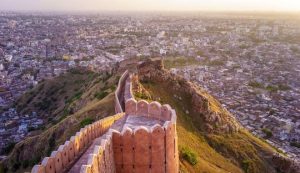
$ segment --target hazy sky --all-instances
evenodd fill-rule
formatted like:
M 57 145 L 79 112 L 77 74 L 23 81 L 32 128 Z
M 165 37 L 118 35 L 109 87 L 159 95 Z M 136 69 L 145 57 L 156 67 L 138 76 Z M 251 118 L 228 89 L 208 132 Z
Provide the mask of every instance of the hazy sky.
M 0 0 L 0 10 L 17 10 L 26 11 L 30 10 L 39 11 L 71 11 L 75 10 L 86 11 L 143 11 L 145 10 L 150 11 L 196 11 L 211 11 L 209 10 L 220 11 L 234 10 L 243 11 L 241 10 L 254 11 L 300 11 L 300 0 Z

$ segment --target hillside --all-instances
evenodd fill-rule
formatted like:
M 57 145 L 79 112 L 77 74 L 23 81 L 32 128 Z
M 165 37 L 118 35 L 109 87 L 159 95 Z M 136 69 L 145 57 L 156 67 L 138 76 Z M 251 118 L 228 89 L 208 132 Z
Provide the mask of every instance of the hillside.
M 72 70 L 66 74 L 50 80 L 46 80 L 42 82 L 37 86 L 22 96 L 16 103 L 17 109 L 23 113 L 31 111 L 36 111 L 39 115 L 45 119 L 46 123 L 44 127 L 39 129 L 35 129 L 30 136 L 17 144 L 4 162 L 0 166 L 0 172 L 8 171 L 9 172 L 23 172 L 26 170 L 30 170 L 33 165 L 39 162 L 41 158 L 49 155 L 52 150 L 56 148 L 73 135 L 81 128 L 87 124 L 107 116 L 114 114 L 114 99 L 113 92 L 119 77 L 117 74 L 110 74 L 106 73 L 98 74 L 90 71 L 82 70 Z
M 48 123 L 58 122 L 70 114 L 76 112 L 96 97 L 97 91 L 100 92 L 103 88 L 108 89 L 105 85 L 103 81 L 110 77 L 109 74 L 102 74 L 100 75 L 90 71 L 78 69 L 72 69 L 67 73 L 53 79 L 43 81 L 38 85 L 24 94 L 16 101 L 15 105 L 18 111 L 23 115 L 35 111 L 39 117 L 43 118 Z
M 180 168 L 182 172 L 229 172 L 266 173 L 277 172 L 279 164 L 273 164 L 273 154 L 277 153 L 276 149 L 251 134 L 245 129 L 239 125 L 235 119 L 228 111 L 224 109 L 218 101 L 199 87 L 189 82 L 178 76 L 173 75 L 163 68 L 161 61 L 149 61 L 140 65 L 138 71 L 134 86 L 135 97 L 150 100 L 158 100 L 162 103 L 167 103 L 177 110 L 178 122 L 177 127 L 180 155 Z
M 150 60 L 141 64 L 136 68 L 129 69 L 138 71 L 133 80 L 133 89 L 136 99 L 156 100 L 164 104 L 168 103 L 176 110 L 177 116 L 177 129 L 180 157 L 180 167 L 181 173 L 212 173 L 217 172 L 224 173 L 229 172 L 240 173 L 244 172 L 249 173 L 277 173 L 279 169 L 284 170 L 289 169 L 291 173 L 297 171 L 290 167 L 290 161 L 281 156 L 274 160 L 274 154 L 279 154 L 277 150 L 262 140 L 254 136 L 240 125 L 232 114 L 222 107 L 220 103 L 200 87 L 183 79 L 182 77 L 171 74 L 164 66 L 160 60 Z M 24 113 L 34 110 L 47 122 L 44 128 L 34 130 L 31 136 L 17 144 L 8 157 L 0 166 L 0 172 L 20 172 L 29 171 L 31 167 L 73 135 L 83 126 L 97 120 L 114 114 L 114 97 L 112 93 L 115 89 L 120 73 L 114 72 L 112 74 L 106 73 L 98 74 L 93 72 L 81 70 L 75 70 L 54 79 L 44 81 L 21 97 L 16 104 L 18 110 Z M 39 101 L 43 104 L 49 102 L 46 107 L 40 107 Z M 119 69 L 127 69 L 120 64 Z M 132 66 L 134 62 L 126 63 Z

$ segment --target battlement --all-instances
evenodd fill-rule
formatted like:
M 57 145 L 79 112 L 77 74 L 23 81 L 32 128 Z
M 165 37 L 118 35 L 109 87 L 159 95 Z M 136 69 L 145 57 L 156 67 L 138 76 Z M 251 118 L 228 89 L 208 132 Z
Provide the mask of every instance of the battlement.
M 113 116 L 107 117 L 96 122 L 92 124 L 88 125 L 83 128 L 68 140 L 55 151 L 53 151 L 49 157 L 45 157 L 39 165 L 35 165 L 32 170 L 32 173 L 56 173 L 63 172 L 69 169 L 80 156 L 85 152 L 87 148 L 92 142 L 96 138 L 106 133 L 113 123 L 124 116 L 124 112 Z
M 157 119 L 164 121 L 170 121 L 174 123 L 176 123 L 176 115 L 175 110 L 172 109 L 169 104 L 162 105 L 158 102 L 154 101 L 149 103 L 148 102 L 144 100 L 136 101 L 137 100 L 130 98 L 132 99 L 128 99 L 125 103 L 125 112 L 127 115 L 134 116 L 142 116 L 149 117 Z
M 117 88 L 115 92 L 115 112 L 118 113 L 124 112 L 122 107 L 121 105 L 123 101 L 124 103 L 124 97 L 122 97 L 123 92 L 126 82 L 126 81 L 129 76 L 128 70 L 127 72 L 126 70 L 120 78 L 118 82 L 118 84 Z
M 128 71 L 125 71 L 120 78 L 118 84 L 117 88 L 115 92 L 115 111 L 116 113 L 120 113 L 125 112 L 125 107 L 124 109 L 125 101 L 131 98 L 133 98 L 132 88 L 131 77 L 132 77 L 129 73 Z
M 143 127 L 145 126 L 140 126 L 134 129 L 128 128 L 123 129 L 122 133 L 115 131 L 113 133 L 113 144 L 114 158 L 117 172 L 153 172 L 157 173 L 170 172 L 178 172 L 178 156 L 177 147 L 176 126 L 168 120 L 163 126 L 159 125 L 155 125 L 149 128 Z
M 162 105 L 158 102 L 154 101 L 149 103 L 144 100 L 136 101 L 133 97 L 132 90 L 131 75 L 126 71 L 120 78 L 115 94 L 115 110 L 117 114 L 103 119 L 85 127 L 78 132 L 67 141 L 59 147 L 57 151 L 53 151 L 50 157 L 45 157 L 40 165 L 35 165 L 31 172 L 38 173 L 58 173 L 62 172 L 79 173 L 108 173 L 131 172 L 144 172 L 167 173 L 174 173 L 178 172 L 179 162 L 176 126 L 176 112 L 168 105 Z

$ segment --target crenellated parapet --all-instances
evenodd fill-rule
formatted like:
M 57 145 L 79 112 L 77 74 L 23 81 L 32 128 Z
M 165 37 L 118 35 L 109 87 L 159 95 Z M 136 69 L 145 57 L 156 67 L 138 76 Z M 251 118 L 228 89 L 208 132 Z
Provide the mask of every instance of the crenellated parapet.
M 93 150 L 92 153 L 88 155 L 88 159 L 86 163 L 82 165 L 80 169 L 80 173 L 107 173 L 114 173 L 116 172 L 115 168 L 115 164 L 113 152 L 112 134 L 112 130 L 111 130 L 107 133 L 101 138 L 96 139 L 98 143 L 98 145 L 93 146 Z
M 118 82 L 118 83 L 115 93 L 115 112 L 118 113 L 124 112 L 122 106 L 122 102 L 124 101 L 122 96 L 126 82 L 126 81 L 129 76 L 129 75 L 128 71 L 125 71 L 120 78 Z
M 135 128 L 134 130 L 130 128 L 125 128 L 121 133 L 116 131 L 113 132 L 113 144 L 114 157 L 116 168 L 116 172 L 144 172 L 167 173 L 171 173 L 178 172 L 178 159 L 176 127 L 175 124 L 170 121 L 166 121 L 162 126 L 157 124 L 149 128 L 142 126 Z
M 132 98 L 125 101 L 125 112 L 127 116 L 150 118 L 148 119 L 159 120 L 160 124 L 155 124 L 151 126 L 137 126 L 133 128 L 126 127 L 121 132 L 113 131 L 113 148 L 116 167 L 116 172 L 150 172 L 165 173 L 178 172 L 179 162 L 177 137 L 176 128 L 176 111 L 169 106 L 171 105 L 162 105 L 158 102 L 154 101 L 149 103 L 144 100 L 137 101 Z
M 132 88 L 131 77 L 132 77 L 129 73 L 128 71 L 125 71 L 120 78 L 118 84 L 117 88 L 115 92 L 115 112 L 118 113 L 124 112 L 124 105 L 125 101 L 131 98 L 133 98 Z
M 176 123 L 176 114 L 175 110 L 171 108 L 171 106 L 167 104 L 163 105 L 162 105 L 158 102 L 154 101 L 149 103 L 145 100 L 136 101 L 135 99 L 131 98 L 132 99 L 128 99 L 125 103 L 125 112 L 127 115 L 136 116 L 142 116 L 149 117 L 157 119 L 164 121 L 171 121 L 175 123 Z
M 178 148 L 176 128 L 176 112 L 168 105 L 162 105 L 157 102 L 152 102 L 148 103 L 146 100 L 137 101 L 133 99 L 128 99 L 125 106 L 126 118 L 127 120 L 131 118 L 135 120 L 139 120 L 138 117 L 143 118 L 142 120 L 152 121 L 156 120 L 157 124 L 151 125 L 145 125 L 127 126 L 126 121 L 123 125 L 123 128 L 119 130 L 109 130 L 102 138 L 102 140 L 107 142 L 101 142 L 101 145 L 95 145 L 93 151 L 89 156 L 89 159 L 87 163 L 81 166 L 81 173 L 100 172 L 116 173 L 127 172 L 144 172 L 167 173 L 171 173 L 178 172 L 179 164 Z M 104 161 L 110 161 L 111 164 L 107 165 Z
M 84 127 L 67 141 L 62 145 L 60 145 L 56 151 L 53 151 L 49 157 L 45 157 L 39 165 L 35 165 L 32 170 L 32 173 L 58 173 L 63 172 L 69 169 L 74 163 L 87 149 L 94 139 L 106 133 L 113 123 L 124 116 L 124 112 L 113 116 L 107 117 Z

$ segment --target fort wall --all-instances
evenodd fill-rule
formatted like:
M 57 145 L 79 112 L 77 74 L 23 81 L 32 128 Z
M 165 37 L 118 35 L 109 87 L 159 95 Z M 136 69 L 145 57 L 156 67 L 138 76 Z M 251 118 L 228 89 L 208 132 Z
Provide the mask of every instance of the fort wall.
M 120 113 L 124 112 L 124 107 L 122 107 L 127 99 L 131 98 L 133 97 L 132 90 L 131 79 L 130 81 L 131 76 L 130 76 L 128 71 L 125 71 L 120 78 L 118 84 L 117 88 L 115 92 L 115 111 L 116 113 Z
M 143 126 L 136 127 L 135 129 L 126 128 L 121 132 L 113 131 L 113 144 L 114 158 L 117 172 L 146 172 L 165 173 L 178 172 L 178 166 L 179 158 L 177 150 L 178 146 L 176 128 L 176 112 L 168 105 L 162 105 L 157 102 L 148 102 L 144 100 L 137 101 L 131 98 L 126 101 L 125 108 L 126 115 L 135 116 L 142 116 L 154 118 L 160 120 L 165 123 L 162 126 L 158 124 L 148 128 Z
M 112 134 L 112 130 L 109 130 L 101 140 L 101 138 L 97 139 L 101 141 L 99 145 L 94 146 L 92 154 L 89 154 L 87 163 L 86 164 L 81 166 L 80 173 L 116 173 L 115 164 L 113 149 Z
M 164 121 L 171 121 L 175 123 L 176 125 L 176 115 L 175 110 L 172 109 L 170 105 L 166 104 L 165 105 L 161 105 L 160 103 L 155 101 L 148 103 L 148 102 L 144 100 L 136 101 L 135 99 L 131 98 L 132 99 L 128 99 L 125 103 L 125 111 L 126 115 L 138 116 L 142 116 L 149 117 L 157 119 Z
M 148 103 L 144 100 L 137 101 L 133 98 L 131 78 L 127 70 L 120 78 L 117 89 L 115 93 L 115 111 L 119 114 L 105 118 L 83 128 L 62 145 L 48 157 L 44 158 L 41 164 L 33 166 L 32 173 L 58 173 L 68 171 L 72 165 L 84 156 L 83 161 L 77 164 L 75 172 L 86 173 L 120 173 L 124 172 L 147 173 L 177 173 L 179 168 L 179 162 L 177 136 L 176 129 L 176 112 L 168 105 L 162 105 L 156 101 Z M 134 126 L 132 130 L 130 127 L 123 128 L 119 128 L 119 131 L 111 128 L 112 124 L 119 120 L 116 124 L 123 127 L 122 120 L 126 121 L 127 116 L 136 116 L 149 117 L 149 120 L 155 122 L 161 122 L 151 126 Z
M 116 167 L 116 173 L 127 172 L 141 172 L 145 173 L 149 172 L 162 173 L 171 173 L 178 172 L 178 160 L 177 145 L 176 128 L 174 123 L 168 121 L 162 126 L 158 125 L 148 128 L 142 126 L 137 128 L 133 130 L 129 128 L 124 129 L 121 133 L 116 131 L 112 134 L 114 158 Z
M 49 157 L 45 157 L 39 165 L 35 165 L 32 170 L 32 173 L 56 173 L 63 172 L 71 167 L 72 165 L 81 155 L 84 152 L 94 139 L 104 134 L 111 126 L 115 121 L 123 117 L 125 113 L 121 113 L 113 116 L 107 117 L 84 127 L 78 132 L 62 145 L 55 151 L 53 151 Z M 103 145 L 104 150 L 107 144 L 110 148 L 111 143 L 109 142 L 112 140 L 107 140 Z M 112 148 L 111 149 L 111 153 L 113 153 Z M 114 158 L 111 155 L 110 158 Z

